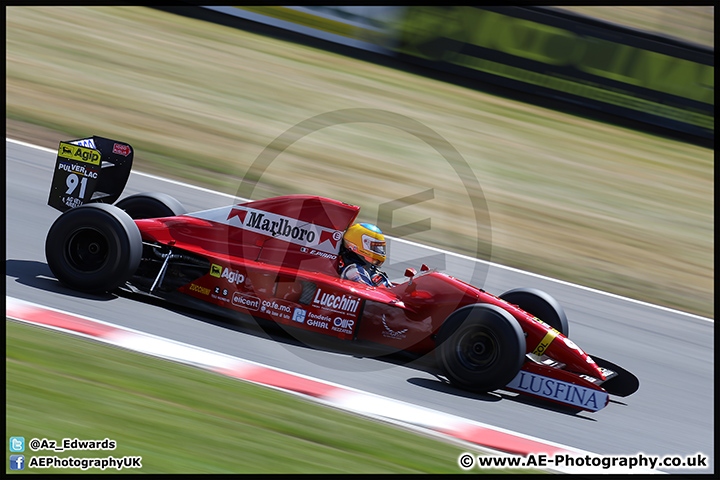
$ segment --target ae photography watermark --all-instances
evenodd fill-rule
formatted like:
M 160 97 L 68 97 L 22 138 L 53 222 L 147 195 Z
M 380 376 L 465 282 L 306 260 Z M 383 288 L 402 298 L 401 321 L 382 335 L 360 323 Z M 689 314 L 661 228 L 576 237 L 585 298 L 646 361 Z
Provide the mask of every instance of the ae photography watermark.
M 448 265 L 459 261 L 437 248 L 428 248 L 406 240 L 413 235 L 431 232 L 445 218 L 439 218 L 444 212 L 438 208 L 438 197 L 447 198 L 449 192 L 460 192 L 465 205 L 455 205 L 455 209 L 463 208 L 473 225 L 471 255 L 480 259 L 490 259 L 492 243 L 489 212 L 481 185 L 470 166 L 457 149 L 436 131 L 424 124 L 407 116 L 381 109 L 365 108 L 350 108 L 323 113 L 302 121 L 286 130 L 266 146 L 247 170 L 236 193 L 236 204 L 259 199 L 254 197 L 256 188 L 271 168 L 272 164 L 284 154 L 292 155 L 292 147 L 311 134 L 322 130 L 331 135 L 334 127 L 366 124 L 382 127 L 384 132 L 394 132 L 423 148 L 428 148 L 437 161 L 433 162 L 434 171 L 422 172 L 424 185 L 404 186 L 405 192 L 398 188 L 377 197 L 375 205 L 364 204 L 358 218 L 376 209 L 377 215 L 374 221 L 387 239 L 387 259 L 381 268 L 394 282 L 401 283 L 407 280 L 403 275 L 407 267 L 420 271 L 422 265 L 443 272 Z M 303 310 L 280 311 L 281 305 L 258 305 L 258 309 L 265 313 L 348 333 L 354 332 L 361 316 L 353 317 L 354 311 L 347 310 L 355 299 L 322 297 L 320 292 L 315 293 L 320 296 L 317 302 L 330 301 L 339 314 L 325 318 Z M 353 204 L 357 191 L 363 189 L 363 182 L 417 168 L 413 161 L 413 152 L 408 152 L 406 157 L 402 154 L 404 165 L 394 165 L 377 158 L 376 163 L 363 166 L 376 176 L 347 185 L 347 195 L 336 200 Z M 464 280 L 480 288 L 484 286 L 488 267 L 487 263 L 466 261 Z M 314 190 L 301 192 L 309 195 L 328 196 L 318 184 L 326 183 L 330 192 L 338 180 L 331 170 L 322 178 L 314 178 Z M 405 333 L 402 328 L 394 328 L 385 322 L 385 338 L 402 340 Z M 279 324 L 281 329 L 305 346 L 308 341 L 303 333 Z M 420 218 L 414 221 L 398 220 L 407 211 Z M 312 251 L 316 256 L 335 257 L 337 252 Z M 381 363 L 373 362 L 358 368 L 365 369 L 383 368 Z M 294 353 L 312 361 L 312 355 L 305 355 L 303 349 L 293 349 Z M 453 178 L 452 184 L 441 183 L 437 178 Z M 283 227 L 283 218 L 275 220 L 278 230 Z M 237 301 L 246 303 L 252 299 L 238 297 Z M 258 228 L 262 226 L 259 218 L 253 217 Z M 407 188 L 415 188 L 416 192 L 408 194 Z M 370 145 L 373 138 L 361 139 Z M 377 355 L 370 353 L 364 356 L 386 355 L 385 351 Z M 405 345 L 397 351 L 408 349 Z M 341 237 L 334 240 L 342 242 Z
M 458 466 L 463 470 L 480 469 L 530 468 L 545 469 L 564 469 L 568 468 L 577 469 L 577 473 L 582 473 L 583 468 L 589 471 L 620 469 L 631 472 L 635 469 L 637 473 L 643 473 L 639 470 L 652 470 L 680 468 L 701 470 L 708 467 L 708 457 L 701 453 L 683 456 L 679 455 L 668 455 L 662 456 L 639 453 L 632 455 L 602 455 L 559 453 L 553 455 L 542 453 L 524 456 L 496 455 L 475 455 L 468 453 L 463 453 L 458 458 Z

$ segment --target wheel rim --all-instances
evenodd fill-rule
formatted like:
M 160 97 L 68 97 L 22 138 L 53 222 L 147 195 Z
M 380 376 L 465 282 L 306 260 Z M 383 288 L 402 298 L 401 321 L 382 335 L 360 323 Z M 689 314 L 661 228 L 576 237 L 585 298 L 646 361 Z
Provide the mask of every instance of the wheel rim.
M 107 263 L 108 257 L 108 243 L 106 238 L 100 231 L 90 228 L 82 228 L 73 233 L 68 242 L 65 253 L 68 264 L 75 269 L 84 272 L 94 272 L 99 270 Z
M 457 357 L 464 367 L 473 370 L 482 370 L 487 368 L 495 362 L 498 356 L 498 343 L 496 338 L 490 333 L 481 331 L 467 331 L 462 336 L 457 343 L 456 349 Z

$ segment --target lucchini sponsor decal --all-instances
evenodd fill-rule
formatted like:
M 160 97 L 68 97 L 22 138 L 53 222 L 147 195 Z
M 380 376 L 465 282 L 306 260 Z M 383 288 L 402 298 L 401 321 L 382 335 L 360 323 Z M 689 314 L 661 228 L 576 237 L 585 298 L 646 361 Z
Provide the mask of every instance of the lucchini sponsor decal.
M 319 306 L 339 312 L 348 313 L 357 313 L 360 302 L 359 298 L 354 297 L 347 295 L 341 295 L 324 293 L 322 289 L 318 289 L 313 300 L 313 306 Z
M 505 386 L 514 390 L 542 397 L 594 411 L 600 410 L 606 405 L 608 398 L 608 393 L 577 385 L 525 371 L 520 371 L 512 381 Z
M 309 247 L 326 254 L 336 255 L 338 254 L 343 232 L 273 213 L 236 205 L 231 207 L 225 207 L 194 213 L 189 216 L 233 226 L 283 240 L 304 247 Z

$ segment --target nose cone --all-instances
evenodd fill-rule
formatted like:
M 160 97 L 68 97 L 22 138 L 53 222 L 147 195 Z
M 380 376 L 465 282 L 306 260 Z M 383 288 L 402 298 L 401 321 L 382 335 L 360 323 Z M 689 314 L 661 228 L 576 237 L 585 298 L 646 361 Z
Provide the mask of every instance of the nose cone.
M 567 365 L 565 369 L 585 374 L 605 381 L 606 377 L 598 366 L 595 361 L 571 340 L 558 332 L 555 338 L 546 349 L 546 354 Z

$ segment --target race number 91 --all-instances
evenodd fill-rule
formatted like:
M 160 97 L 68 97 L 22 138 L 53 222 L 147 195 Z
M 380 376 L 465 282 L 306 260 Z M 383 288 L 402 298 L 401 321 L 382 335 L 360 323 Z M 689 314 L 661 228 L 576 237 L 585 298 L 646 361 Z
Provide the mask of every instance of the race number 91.
M 63 211 L 68 209 L 73 208 L 88 202 L 95 188 L 98 176 L 98 171 L 87 167 L 79 162 L 58 158 L 57 164 L 52 186 L 51 193 L 50 204 L 55 207 Z
M 87 184 L 87 177 L 80 178 L 77 174 L 72 173 L 67 176 L 66 183 L 68 187 L 66 193 L 68 195 L 73 195 L 77 188 L 80 183 L 80 189 L 77 196 L 81 198 L 84 198 L 86 192 Z

